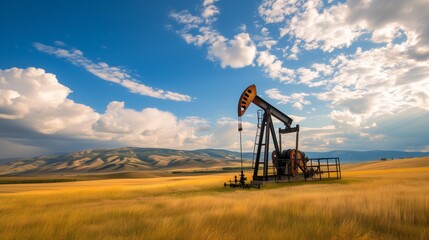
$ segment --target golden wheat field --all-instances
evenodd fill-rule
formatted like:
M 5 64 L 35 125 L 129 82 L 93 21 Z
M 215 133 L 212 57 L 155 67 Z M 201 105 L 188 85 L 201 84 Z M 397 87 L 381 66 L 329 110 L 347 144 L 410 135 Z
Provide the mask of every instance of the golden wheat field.
M 265 186 L 261 189 L 232 189 L 223 187 L 223 182 L 232 178 L 231 174 L 221 174 L 198 176 L 161 177 L 138 179 L 118 179 L 61 183 L 25 184 L 0 184 L 0 239 L 423 239 L 429 239 L 429 157 L 381 162 L 343 165 L 343 178 L 339 180 L 273 184 Z

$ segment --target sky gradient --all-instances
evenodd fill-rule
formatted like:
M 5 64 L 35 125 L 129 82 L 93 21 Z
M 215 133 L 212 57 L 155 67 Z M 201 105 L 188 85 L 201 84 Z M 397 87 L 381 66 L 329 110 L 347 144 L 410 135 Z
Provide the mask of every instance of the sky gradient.
M 352 150 L 386 150 L 429 151 L 429 16 L 429 2 L 422 0 L 400 1 L 385 0 L 313 1 L 291 0 L 233 0 L 176 1 L 172 0 L 148 1 L 17 1 L 0 2 L 0 26 L 2 30 L 0 41 L 0 158 L 32 156 L 88 149 L 127 146 L 184 149 L 219 148 L 238 151 L 237 112 L 238 97 L 249 84 L 256 84 L 258 95 L 294 119 L 294 124 L 301 124 L 300 148 L 305 151 Z M 244 117 L 243 147 L 245 151 L 252 151 L 256 127 L 256 106 L 251 106 Z

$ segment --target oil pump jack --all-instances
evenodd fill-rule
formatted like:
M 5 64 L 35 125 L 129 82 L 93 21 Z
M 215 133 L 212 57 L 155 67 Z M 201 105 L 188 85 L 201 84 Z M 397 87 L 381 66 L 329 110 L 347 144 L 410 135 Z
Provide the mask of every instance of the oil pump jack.
M 304 153 L 298 150 L 299 132 L 299 125 L 292 127 L 293 119 L 288 116 L 273 106 L 257 95 L 256 87 L 255 85 L 251 85 L 244 90 L 239 100 L 238 107 L 238 116 L 242 117 L 252 102 L 263 110 L 262 122 L 260 124 L 259 133 L 257 133 L 256 146 L 257 150 L 255 160 L 253 178 L 254 181 L 261 181 L 280 180 L 283 176 L 292 177 L 297 177 L 300 168 L 305 178 L 311 177 L 313 173 L 307 169 L 306 163 L 308 160 Z M 295 144 L 295 149 L 290 149 L 282 151 L 281 146 L 281 134 L 296 133 Z M 279 133 L 280 145 L 277 140 L 276 133 L 274 128 L 273 117 L 284 124 L 284 128 L 279 128 Z M 272 139 L 274 150 L 271 154 L 272 162 L 274 169 L 270 173 L 269 168 L 270 139 Z M 262 174 L 260 168 L 262 165 Z
M 246 179 L 242 169 L 239 182 L 235 176 L 235 181 L 230 181 L 229 187 L 242 187 L 259 186 L 266 181 L 278 181 L 287 179 L 289 181 L 301 174 L 305 180 L 319 174 L 320 181 L 322 179 L 321 175 L 326 172 L 329 178 L 341 178 L 341 174 L 339 158 L 315 158 L 309 159 L 304 152 L 298 150 L 299 136 L 300 129 L 299 125 L 292 126 L 293 119 L 288 116 L 273 106 L 257 95 L 256 86 L 251 85 L 244 90 L 239 99 L 238 106 L 238 115 L 239 119 L 238 130 L 240 133 L 240 152 L 241 150 L 241 131 L 243 130 L 241 122 L 241 118 L 252 102 L 264 112 L 260 121 L 258 117 L 258 128 L 255 140 L 254 161 L 254 165 L 252 162 L 253 172 L 253 180 L 251 184 L 245 184 Z M 292 149 L 282 150 L 282 134 L 288 134 L 291 133 L 296 133 L 294 148 Z M 284 124 L 284 128 L 278 128 L 279 143 L 277 140 L 277 135 L 274 126 L 273 117 Z M 270 139 L 275 149 L 271 152 L 271 164 L 269 160 L 270 150 Z

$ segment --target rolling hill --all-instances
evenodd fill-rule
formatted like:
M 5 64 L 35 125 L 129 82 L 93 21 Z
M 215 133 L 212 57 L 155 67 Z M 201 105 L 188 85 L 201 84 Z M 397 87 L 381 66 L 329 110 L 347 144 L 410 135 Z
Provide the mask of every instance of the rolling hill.
M 125 147 L 124 148 L 108 149 L 96 149 L 64 154 L 57 154 L 32 158 L 3 160 L 0 164 L 0 175 L 43 174 L 105 173 L 163 171 L 171 171 L 197 169 L 209 169 L 227 167 L 236 167 L 240 165 L 240 153 L 231 151 L 216 149 L 204 149 L 191 151 L 155 148 L 147 148 Z M 307 156 L 311 158 L 321 158 L 340 157 L 341 163 L 362 162 L 384 159 L 394 159 L 414 157 L 429 156 L 427 152 L 378 151 L 377 151 L 333 151 L 329 152 L 306 152 Z M 243 153 L 243 159 L 248 165 L 252 157 L 252 153 Z
M 239 153 L 222 150 L 211 149 L 190 151 L 167 149 L 126 147 L 124 148 L 87 150 L 73 153 L 38 157 L 30 159 L 26 159 L 16 160 L 0 165 L 0 175 L 40 174 L 82 173 L 96 173 L 119 172 L 142 171 L 154 170 L 201 169 L 206 169 L 224 167 L 235 167 L 240 165 L 240 158 Z

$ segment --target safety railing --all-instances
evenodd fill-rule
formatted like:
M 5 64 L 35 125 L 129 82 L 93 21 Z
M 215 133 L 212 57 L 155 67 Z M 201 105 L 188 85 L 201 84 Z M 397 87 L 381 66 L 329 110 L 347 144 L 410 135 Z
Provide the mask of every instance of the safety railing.
M 309 171 L 314 173 L 314 174 L 313 178 L 317 177 L 321 180 L 324 178 L 341 178 L 341 172 L 340 159 L 338 158 L 311 158 L 307 163 L 307 168 Z

